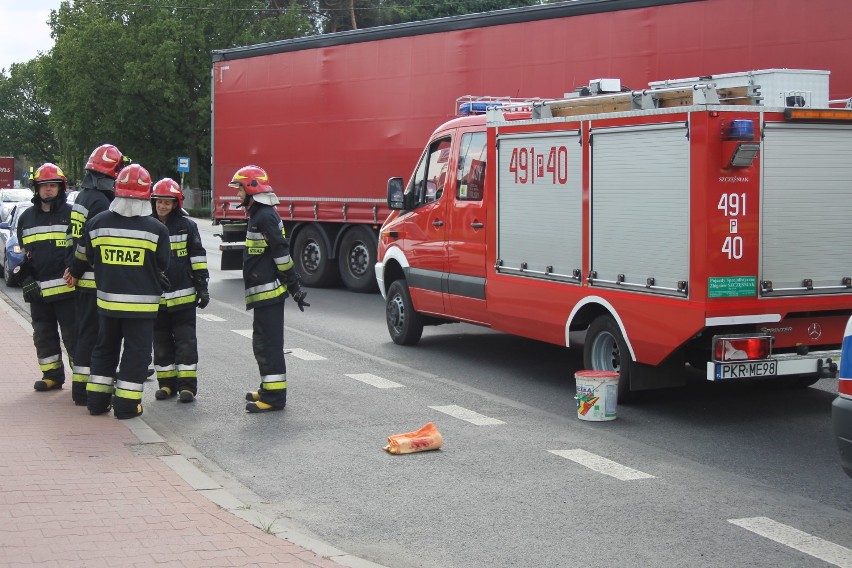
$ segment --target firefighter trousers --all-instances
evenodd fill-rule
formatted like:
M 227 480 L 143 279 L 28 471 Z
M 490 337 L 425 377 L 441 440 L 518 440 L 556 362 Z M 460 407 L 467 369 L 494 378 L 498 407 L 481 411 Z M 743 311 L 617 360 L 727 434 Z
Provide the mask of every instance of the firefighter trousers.
M 91 372 L 87 386 L 87 405 L 91 414 L 100 414 L 108 411 L 111 401 L 116 418 L 126 418 L 138 415 L 137 406 L 142 402 L 143 386 L 151 360 L 153 337 L 154 319 L 146 318 L 121 318 L 99 315 L 99 324 L 98 337 L 91 358 Z M 115 381 L 117 368 L 119 380 Z
M 76 298 L 75 314 L 77 335 L 73 360 L 72 379 L 72 398 L 76 404 L 85 405 L 87 397 L 87 383 L 90 373 L 91 357 L 97 339 L 99 320 L 96 303 L 96 294 L 92 292 L 84 292 L 79 290 L 75 292 Z
M 190 391 L 193 395 L 197 395 L 197 370 L 198 356 L 196 326 L 196 310 L 194 306 L 189 308 L 172 311 L 160 310 L 154 323 L 154 364 L 160 389 L 168 388 L 172 394 L 186 390 Z
M 65 372 L 61 351 L 60 336 L 71 361 L 74 366 L 75 332 L 74 328 L 75 306 L 73 295 L 69 294 L 69 298 L 51 302 L 36 301 L 31 303 L 30 307 L 33 330 L 33 338 L 39 365 L 43 379 L 49 379 L 63 384 L 65 380 Z
M 252 342 L 253 350 L 261 378 L 261 382 L 258 392 L 260 401 L 281 410 L 286 404 L 286 368 L 284 356 L 284 340 L 283 336 L 284 314 L 284 301 L 268 305 L 254 308 Z

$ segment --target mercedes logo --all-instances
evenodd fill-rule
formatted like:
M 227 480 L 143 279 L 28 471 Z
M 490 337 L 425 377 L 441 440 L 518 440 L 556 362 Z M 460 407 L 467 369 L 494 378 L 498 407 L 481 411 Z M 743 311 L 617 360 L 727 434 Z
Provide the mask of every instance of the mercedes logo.
M 813 341 L 819 340 L 822 334 L 822 329 L 820 323 L 813 323 L 808 326 L 807 331 L 809 338 Z

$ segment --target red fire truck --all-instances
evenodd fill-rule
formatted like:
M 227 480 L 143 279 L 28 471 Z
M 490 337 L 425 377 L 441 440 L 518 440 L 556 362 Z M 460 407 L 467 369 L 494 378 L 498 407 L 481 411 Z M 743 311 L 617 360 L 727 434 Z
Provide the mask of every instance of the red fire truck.
M 214 52 L 212 75 L 213 220 L 222 225 L 222 269 L 239 269 L 245 232 L 244 215 L 227 183 L 238 168 L 251 163 L 265 167 L 282 202 L 278 209 L 286 225 L 295 262 L 305 284 L 318 287 L 341 279 L 351 290 L 373 289 L 378 229 L 389 213 L 384 201 L 387 178 L 405 171 L 422 150 L 422 142 L 437 125 L 453 117 L 453 100 L 470 93 L 557 98 L 591 77 L 620 77 L 625 87 L 643 85 L 658 77 L 684 77 L 741 70 L 783 67 L 832 70 L 836 97 L 852 92 L 852 73 L 846 73 L 852 38 L 852 3 L 847 0 L 810 0 L 805 18 L 801 0 L 578 0 L 275 42 Z
M 770 69 L 656 82 L 641 90 L 625 89 L 617 79 L 599 79 L 570 96 L 554 100 L 464 100 L 458 107 L 464 112 L 486 110 L 484 114 L 453 119 L 434 131 L 406 187 L 397 177 L 388 182 L 388 206 L 394 210 L 381 230 L 377 279 L 387 302 L 387 325 L 398 345 L 419 342 L 425 325 L 458 320 L 541 341 L 570 346 L 572 332 L 585 330 L 584 367 L 620 372 L 620 394 L 682 383 L 684 363 L 706 372 L 707 380 L 759 378 L 801 387 L 836 374 L 844 328 L 852 310 L 852 166 L 852 102 L 830 105 L 828 71 Z

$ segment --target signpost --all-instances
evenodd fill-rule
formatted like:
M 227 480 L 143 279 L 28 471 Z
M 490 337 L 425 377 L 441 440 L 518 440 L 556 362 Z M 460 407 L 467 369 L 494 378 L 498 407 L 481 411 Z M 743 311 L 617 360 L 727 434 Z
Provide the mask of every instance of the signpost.
M 178 157 L 177 171 L 181 173 L 181 189 L 184 185 L 184 174 L 190 171 L 190 157 Z

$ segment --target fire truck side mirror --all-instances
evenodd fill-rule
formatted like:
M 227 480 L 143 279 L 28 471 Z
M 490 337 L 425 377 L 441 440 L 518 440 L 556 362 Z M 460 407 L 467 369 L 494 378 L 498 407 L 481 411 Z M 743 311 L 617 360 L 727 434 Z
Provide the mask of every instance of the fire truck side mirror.
M 400 177 L 389 178 L 387 185 L 387 205 L 390 210 L 405 210 L 405 199 L 403 179 Z

